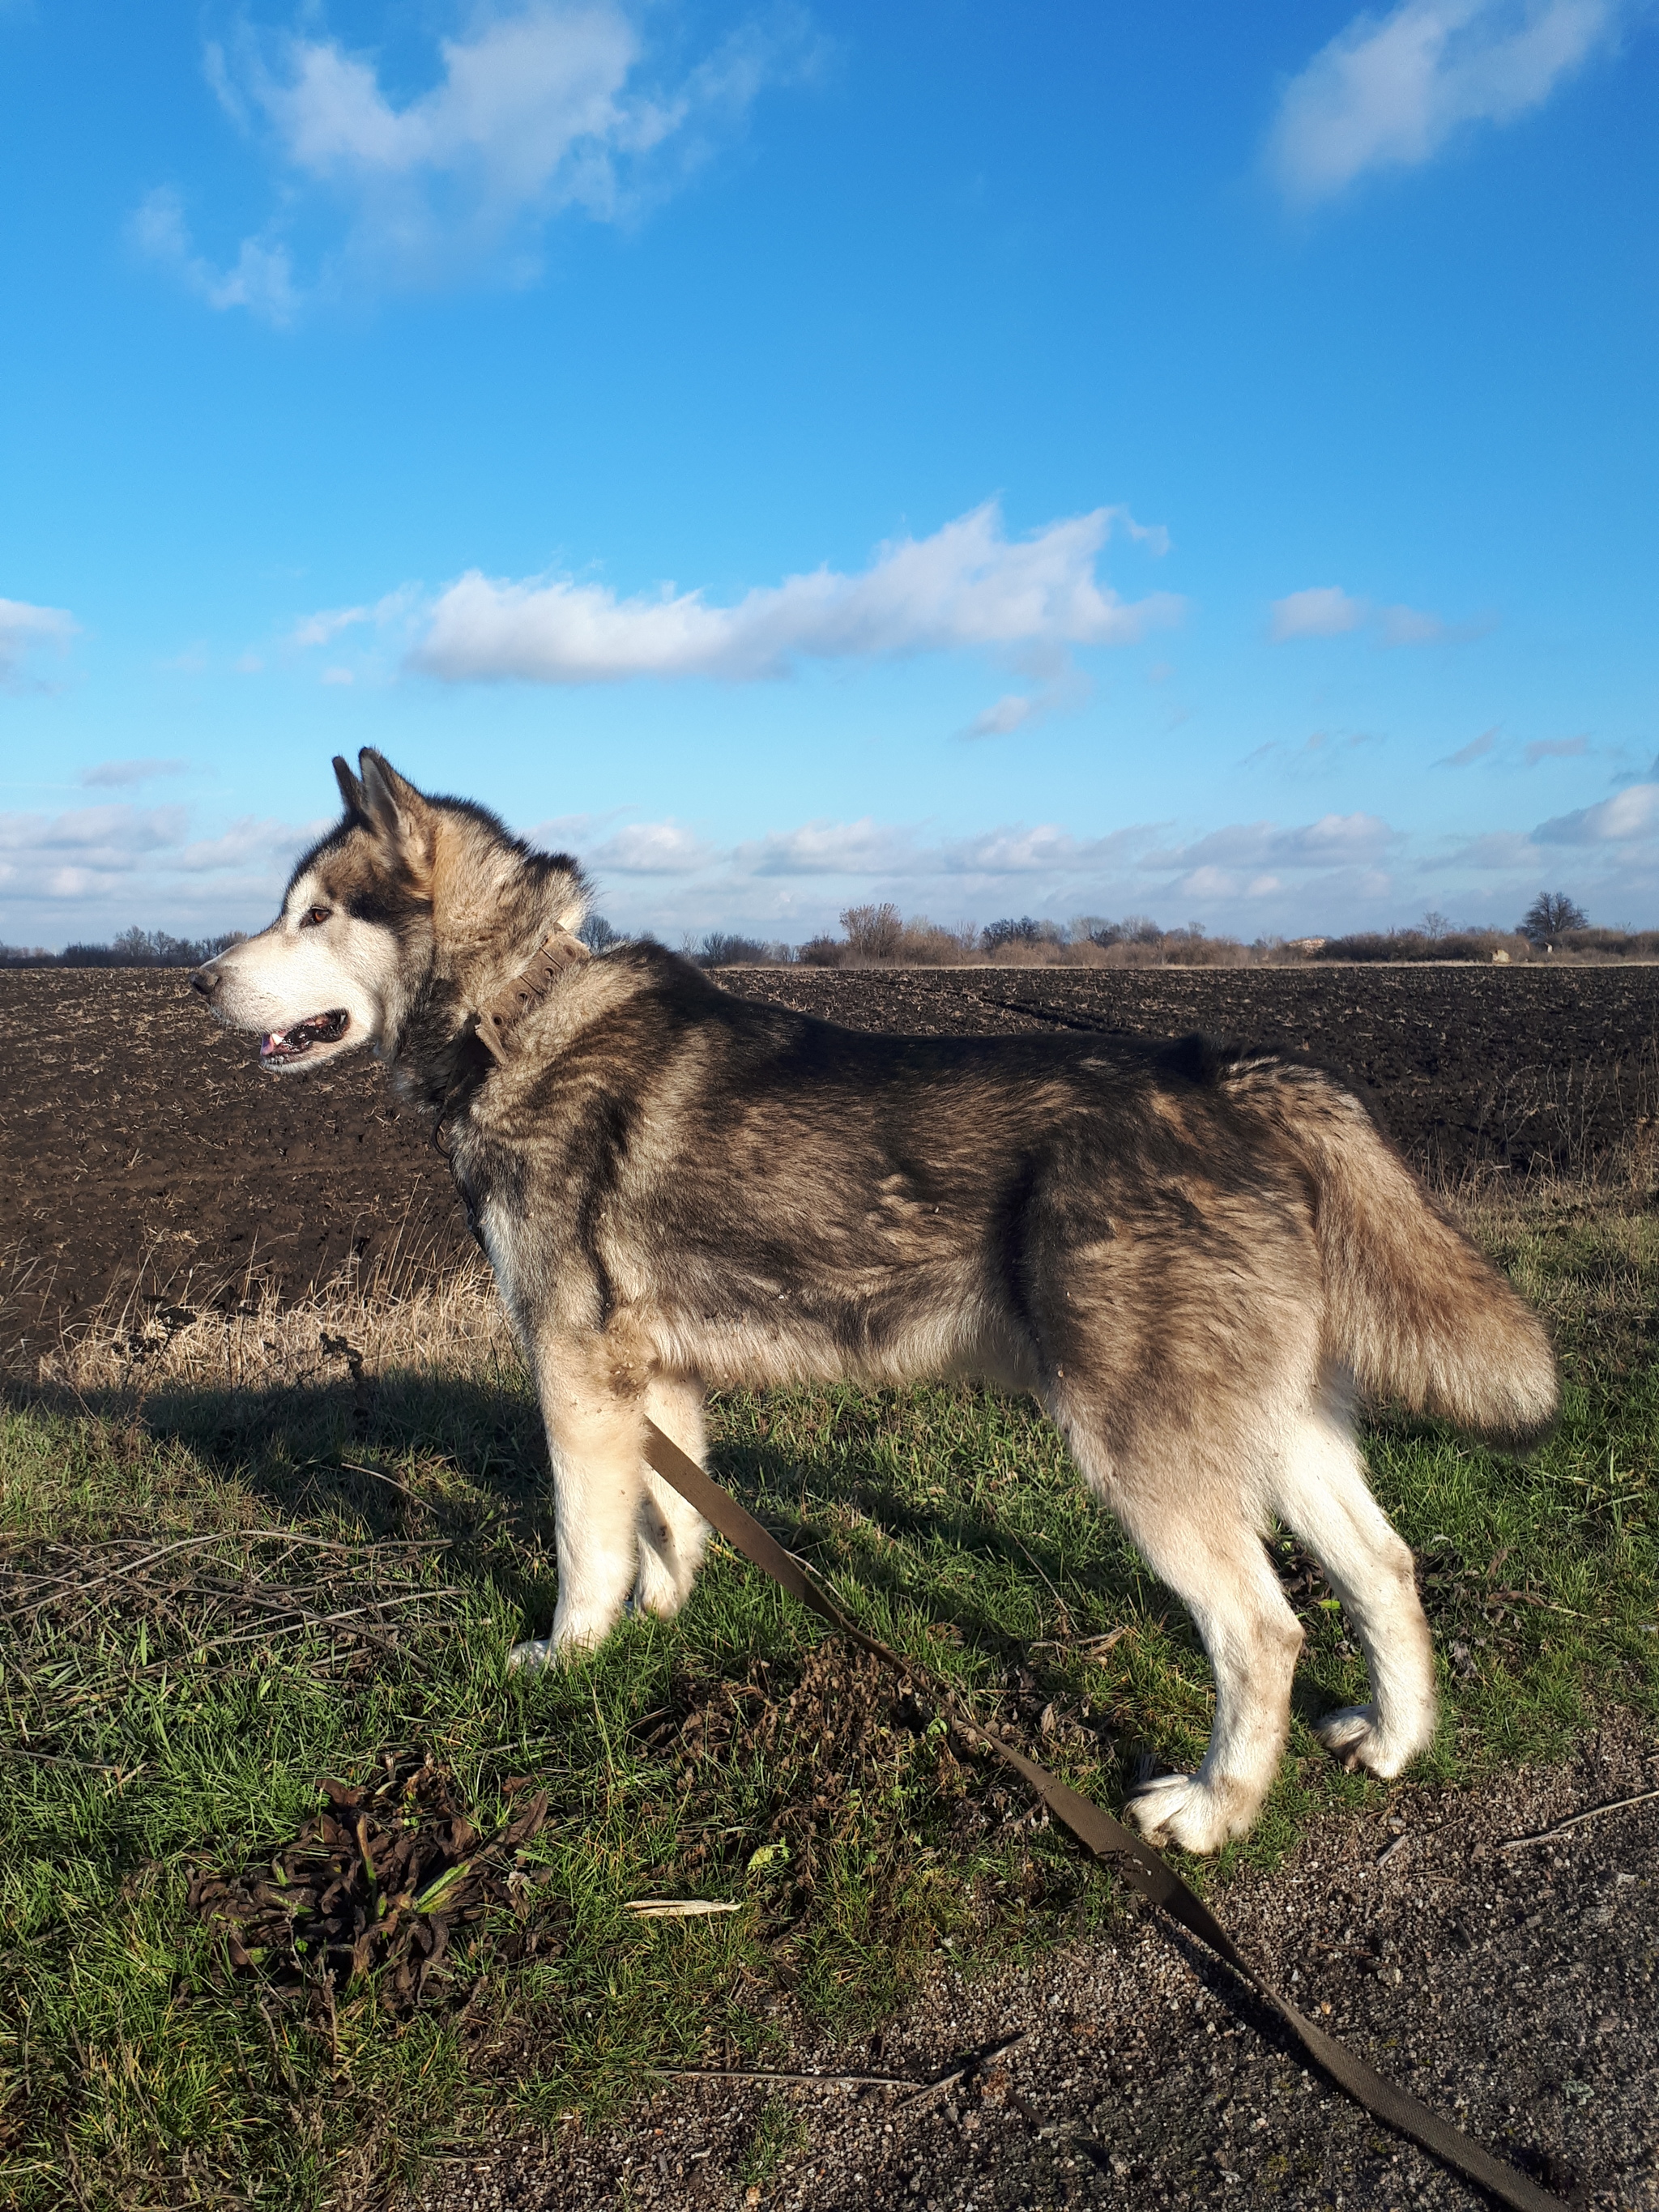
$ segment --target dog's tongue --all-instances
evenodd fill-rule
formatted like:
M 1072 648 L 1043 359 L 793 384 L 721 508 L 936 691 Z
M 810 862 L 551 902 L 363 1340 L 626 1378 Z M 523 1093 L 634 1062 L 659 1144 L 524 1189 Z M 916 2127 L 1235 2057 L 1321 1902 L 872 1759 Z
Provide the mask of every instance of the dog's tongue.
M 279 1054 L 287 1049 L 289 1042 L 288 1031 L 276 1030 L 262 1036 L 259 1048 L 259 1055 L 262 1060 Z

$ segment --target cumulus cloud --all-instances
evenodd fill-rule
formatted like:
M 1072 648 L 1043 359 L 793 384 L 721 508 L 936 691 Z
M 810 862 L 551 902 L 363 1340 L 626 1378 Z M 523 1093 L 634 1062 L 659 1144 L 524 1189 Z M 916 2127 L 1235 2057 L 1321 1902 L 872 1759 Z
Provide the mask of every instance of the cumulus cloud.
M 937 854 L 930 856 L 919 850 L 912 830 L 879 823 L 868 816 L 846 824 L 821 819 L 739 846 L 732 857 L 740 872 L 760 876 L 812 875 L 909 875 L 935 872 L 939 864 Z
M 1620 0 L 1405 0 L 1384 16 L 1358 14 L 1318 52 L 1283 93 L 1267 148 L 1269 165 L 1288 198 L 1305 204 L 1333 197 L 1370 169 L 1419 166 L 1433 157 L 1462 125 L 1509 123 L 1541 105 L 1571 73 L 1614 41 L 1629 7 Z
M 472 570 L 439 596 L 412 665 L 446 681 L 515 679 L 564 684 L 696 677 L 743 682 L 781 676 L 803 659 L 886 659 L 969 646 L 1052 659 L 1069 647 L 1129 644 L 1181 615 L 1181 599 L 1159 592 L 1127 604 L 1095 575 L 1096 559 L 1122 511 L 1109 508 L 1050 524 L 1021 540 L 1006 538 L 997 505 L 988 503 L 921 540 L 908 538 L 882 547 L 869 568 L 852 576 L 825 568 L 752 590 L 734 607 L 709 606 L 698 590 L 620 599 L 606 586 L 562 580 L 497 581 Z
M 1252 869 L 1328 867 L 1375 862 L 1399 842 L 1400 835 L 1382 818 L 1363 811 L 1346 815 L 1327 814 L 1305 825 L 1285 827 L 1268 822 L 1226 825 L 1190 843 L 1148 856 L 1146 865 L 1188 871 L 1210 866 Z
M 245 32 L 228 46 L 210 45 L 204 56 L 209 79 L 230 118 L 268 154 L 277 173 L 279 214 L 221 270 L 195 250 L 176 191 L 153 191 L 132 220 L 135 242 L 217 308 L 242 307 L 278 325 L 291 319 L 302 295 L 288 231 L 316 211 L 326 229 L 319 281 L 325 286 L 428 283 L 489 269 L 519 283 L 533 273 L 537 240 L 545 223 L 568 210 L 604 222 L 626 218 L 674 187 L 739 130 L 763 88 L 810 74 L 820 50 L 804 15 L 784 7 L 763 23 L 740 24 L 691 66 L 673 68 L 648 47 L 641 23 L 616 0 L 483 0 L 453 36 L 438 38 L 424 88 L 402 97 L 386 82 L 377 60 L 328 37 Z
M 714 856 L 714 848 L 684 826 L 670 822 L 628 824 L 586 855 L 592 865 L 603 871 L 638 875 L 678 874 L 692 872 L 707 864 Z
M 64 936 L 94 939 L 135 922 L 195 933 L 234 925 L 256 926 L 267 916 L 293 857 L 324 825 L 293 826 L 278 820 L 245 817 L 213 836 L 192 836 L 191 809 L 185 805 L 145 806 L 118 801 L 58 812 L 0 813 L 0 934 L 32 942 L 61 941 Z
M 1630 785 L 1608 799 L 1544 822 L 1533 835 L 1542 844 L 1593 845 L 1621 844 L 1659 835 L 1659 781 Z
M 186 773 L 190 763 L 181 758 L 143 758 L 106 761 L 82 770 L 77 780 L 86 787 L 122 787 Z
M 276 818 L 240 817 L 217 836 L 185 842 L 168 866 L 187 874 L 202 874 L 232 869 L 270 876 L 286 868 L 299 854 L 331 825 L 321 819 L 295 827 Z
M 1136 826 L 1096 838 L 1080 838 L 1054 824 L 1042 824 L 1031 829 L 1018 827 L 995 830 L 974 838 L 953 842 L 944 849 L 945 865 L 952 873 L 993 878 L 1038 874 L 1060 877 L 1093 873 L 1123 864 L 1151 833 L 1145 827 Z
M 1470 868 L 1486 872 L 1531 872 L 1545 857 L 1532 838 L 1523 832 L 1487 832 L 1459 843 L 1449 852 L 1425 863 L 1433 871 Z
M 0 684 L 12 684 L 23 679 L 27 658 L 39 647 L 64 649 L 78 628 L 67 611 L 0 597 Z

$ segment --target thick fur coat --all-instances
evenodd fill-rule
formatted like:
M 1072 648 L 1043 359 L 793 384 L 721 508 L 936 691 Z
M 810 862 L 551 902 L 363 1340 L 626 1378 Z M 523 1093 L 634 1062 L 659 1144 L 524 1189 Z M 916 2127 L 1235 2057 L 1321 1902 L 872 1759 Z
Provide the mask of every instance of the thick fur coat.
M 1129 1808 L 1149 1832 L 1206 1851 L 1250 1825 L 1282 1753 L 1299 1634 L 1261 1540 L 1277 1516 L 1318 1556 L 1367 1656 L 1371 1702 L 1328 1715 L 1319 1733 L 1337 1756 L 1390 1776 L 1429 1743 L 1436 1719 L 1433 1659 L 1408 1551 L 1373 1501 L 1353 1437 L 1356 1398 L 1384 1395 L 1505 1443 L 1535 1437 L 1555 1414 L 1555 1364 L 1536 1318 L 1438 1209 L 1350 1091 L 1314 1066 L 1188 1039 L 1161 1048 L 1079 1035 L 993 1039 L 878 1037 L 734 998 L 661 947 L 635 943 L 572 964 L 514 1023 L 504 1064 L 483 1049 L 477 1020 L 554 933 L 580 922 L 587 890 L 574 860 L 533 854 L 472 805 L 425 796 L 368 751 L 357 775 L 337 761 L 346 817 L 297 867 L 276 921 L 201 970 L 196 981 L 222 1020 L 262 1033 L 264 1064 L 297 1071 L 365 1045 L 434 1116 L 541 1398 L 556 1489 L 560 1590 L 551 1638 L 514 1654 L 524 1664 L 602 1639 L 630 1601 L 671 1616 L 688 1596 L 708 1530 L 641 1457 L 647 1417 L 701 1459 L 705 1389 L 846 1378 L 884 1385 L 958 1374 L 1032 1394 L 1064 1433 L 1083 1478 L 1192 1613 L 1217 1679 L 1216 1725 L 1200 1769 L 1149 1782 Z

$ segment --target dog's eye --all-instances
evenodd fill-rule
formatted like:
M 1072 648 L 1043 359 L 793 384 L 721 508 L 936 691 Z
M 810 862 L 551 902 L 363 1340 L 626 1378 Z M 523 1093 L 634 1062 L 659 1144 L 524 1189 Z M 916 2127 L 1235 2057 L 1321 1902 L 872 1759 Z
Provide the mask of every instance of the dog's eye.
M 319 927 L 331 918 L 331 909 L 323 905 L 316 905 L 309 908 L 301 918 L 298 926 L 302 928 Z

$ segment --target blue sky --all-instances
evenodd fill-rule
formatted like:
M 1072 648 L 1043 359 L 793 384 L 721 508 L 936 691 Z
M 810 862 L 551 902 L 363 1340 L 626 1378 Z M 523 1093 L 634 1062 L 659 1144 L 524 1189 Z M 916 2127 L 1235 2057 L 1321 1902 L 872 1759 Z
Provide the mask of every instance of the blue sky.
M 1656 698 L 1656 19 L 1622 0 L 1417 0 L 1360 15 L 1347 6 L 714 5 L 500 0 L 133 9 L 99 0 L 0 0 L 6 334 L 0 369 L 0 939 L 54 945 L 137 924 L 194 933 L 265 920 L 294 849 L 334 810 L 329 756 L 372 743 L 428 787 L 463 791 L 589 862 L 611 920 L 669 937 L 720 926 L 797 940 L 872 898 L 945 921 L 1135 912 L 1253 936 L 1409 922 L 1426 910 L 1510 923 L 1540 886 L 1569 890 L 1607 922 L 1659 922 L 1659 698 Z

